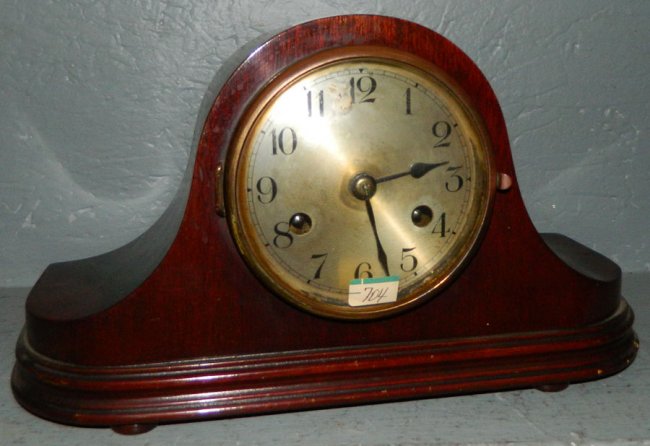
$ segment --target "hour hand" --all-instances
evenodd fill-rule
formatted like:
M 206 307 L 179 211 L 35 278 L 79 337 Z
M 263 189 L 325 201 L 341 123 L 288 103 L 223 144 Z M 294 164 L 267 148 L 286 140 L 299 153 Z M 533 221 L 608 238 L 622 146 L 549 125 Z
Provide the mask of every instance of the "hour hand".
M 448 160 L 443 162 L 435 163 L 422 163 L 418 162 L 411 165 L 408 171 L 398 173 L 389 175 L 375 179 L 375 183 L 380 183 L 392 180 L 403 177 L 409 175 L 417 179 L 422 177 L 432 170 L 438 167 L 449 164 Z

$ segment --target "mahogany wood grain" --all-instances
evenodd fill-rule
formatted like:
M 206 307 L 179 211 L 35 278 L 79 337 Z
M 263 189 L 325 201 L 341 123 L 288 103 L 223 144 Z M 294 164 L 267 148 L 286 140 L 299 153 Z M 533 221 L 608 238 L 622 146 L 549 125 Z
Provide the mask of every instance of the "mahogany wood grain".
M 611 261 L 563 236 L 538 234 L 528 217 L 517 186 L 505 123 L 496 96 L 480 70 L 460 49 L 435 32 L 403 20 L 374 16 L 342 16 L 311 21 L 276 35 L 247 57 L 224 83 L 209 112 L 181 190 L 166 213 L 149 231 L 127 246 L 94 258 L 50 265 L 28 296 L 26 325 L 17 350 L 18 358 L 12 381 L 17 399 L 36 414 L 65 423 L 86 425 L 133 426 L 174 421 L 525 387 L 546 387 L 602 377 L 617 372 L 629 364 L 637 349 L 632 313 L 620 296 L 620 269 Z M 497 193 L 488 229 L 476 255 L 457 280 L 432 299 L 406 313 L 375 321 L 341 321 L 318 317 L 291 306 L 270 293 L 251 274 L 236 251 L 225 220 L 215 213 L 215 171 L 225 158 L 232 132 L 251 97 L 285 67 L 321 49 L 351 45 L 382 45 L 410 52 L 433 62 L 458 81 L 485 120 L 494 151 L 497 171 L 508 174 L 514 181 L 510 191 Z

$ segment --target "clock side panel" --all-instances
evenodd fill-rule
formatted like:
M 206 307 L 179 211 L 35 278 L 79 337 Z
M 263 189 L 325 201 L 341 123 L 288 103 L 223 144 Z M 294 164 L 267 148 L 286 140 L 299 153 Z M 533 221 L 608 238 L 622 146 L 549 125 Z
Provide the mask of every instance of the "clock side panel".
M 396 19 L 368 16 L 345 16 L 314 21 L 283 32 L 260 47 L 229 78 L 210 111 L 199 142 L 189 196 L 178 233 L 165 257 L 137 289 L 125 295 L 109 308 L 83 317 L 65 319 L 52 308 L 51 315 L 27 311 L 26 337 L 34 350 L 48 357 L 70 363 L 89 365 L 124 365 L 202 357 L 380 344 L 549 330 L 585 326 L 604 320 L 615 312 L 620 300 L 620 274 L 585 274 L 593 269 L 568 267 L 535 230 L 523 206 L 511 158 L 506 128 L 498 102 L 485 77 L 469 58 L 443 37 L 418 25 Z M 321 49 L 345 45 L 385 45 L 414 53 L 437 64 L 461 85 L 484 120 L 492 143 L 497 171 L 509 175 L 514 181 L 511 189 L 496 195 L 487 231 L 474 257 L 455 281 L 429 301 L 404 313 L 380 320 L 347 322 L 316 316 L 294 307 L 273 295 L 252 275 L 237 252 L 225 220 L 217 214 L 218 166 L 223 163 L 234 126 L 252 95 L 284 67 Z M 573 262 L 595 264 L 608 263 L 595 254 L 586 254 Z M 572 245 L 556 241 L 549 243 L 567 259 Z M 96 299 L 92 289 L 82 297 Z

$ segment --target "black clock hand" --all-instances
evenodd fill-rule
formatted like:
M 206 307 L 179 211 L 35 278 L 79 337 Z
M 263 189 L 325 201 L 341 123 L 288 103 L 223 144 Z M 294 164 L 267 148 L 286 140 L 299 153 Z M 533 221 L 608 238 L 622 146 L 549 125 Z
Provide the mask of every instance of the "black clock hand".
M 364 201 L 368 217 L 373 233 L 376 242 L 378 259 L 386 276 L 390 276 L 388 266 L 387 257 L 380 240 L 376 224 L 374 213 L 371 202 L 372 197 L 376 191 L 376 183 L 373 177 L 365 173 L 360 173 L 351 179 L 349 186 L 349 189 L 353 196 L 358 199 Z
M 385 252 L 380 241 L 376 226 L 376 224 L 373 209 L 369 197 L 364 200 L 368 216 L 372 229 L 376 242 L 378 255 L 378 259 L 383 269 L 386 276 L 390 276 L 387 261 L 387 257 Z
M 434 163 L 413 163 L 408 171 L 390 175 L 376 179 L 375 182 L 376 184 L 392 180 L 403 177 L 409 175 L 416 179 L 420 178 L 426 174 L 430 171 L 436 168 L 450 163 L 447 161 L 444 162 Z

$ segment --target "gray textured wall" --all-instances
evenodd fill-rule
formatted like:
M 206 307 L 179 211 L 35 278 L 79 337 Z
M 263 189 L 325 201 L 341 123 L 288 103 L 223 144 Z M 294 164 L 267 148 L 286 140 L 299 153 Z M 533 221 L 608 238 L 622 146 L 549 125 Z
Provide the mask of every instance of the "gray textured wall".
M 257 36 L 313 18 L 344 13 L 377 13 L 410 19 L 446 35 L 476 61 L 491 82 L 504 110 L 519 180 L 529 212 L 538 230 L 562 232 L 613 258 L 627 271 L 650 271 L 649 200 L 650 187 L 648 134 L 650 109 L 650 1 L 464 1 L 450 0 L 424 1 L 262 0 L 69 1 L 0 0 L 0 286 L 30 286 L 48 263 L 101 253 L 124 244 L 145 230 L 159 216 L 175 192 L 191 146 L 199 105 L 215 72 L 236 49 Z

